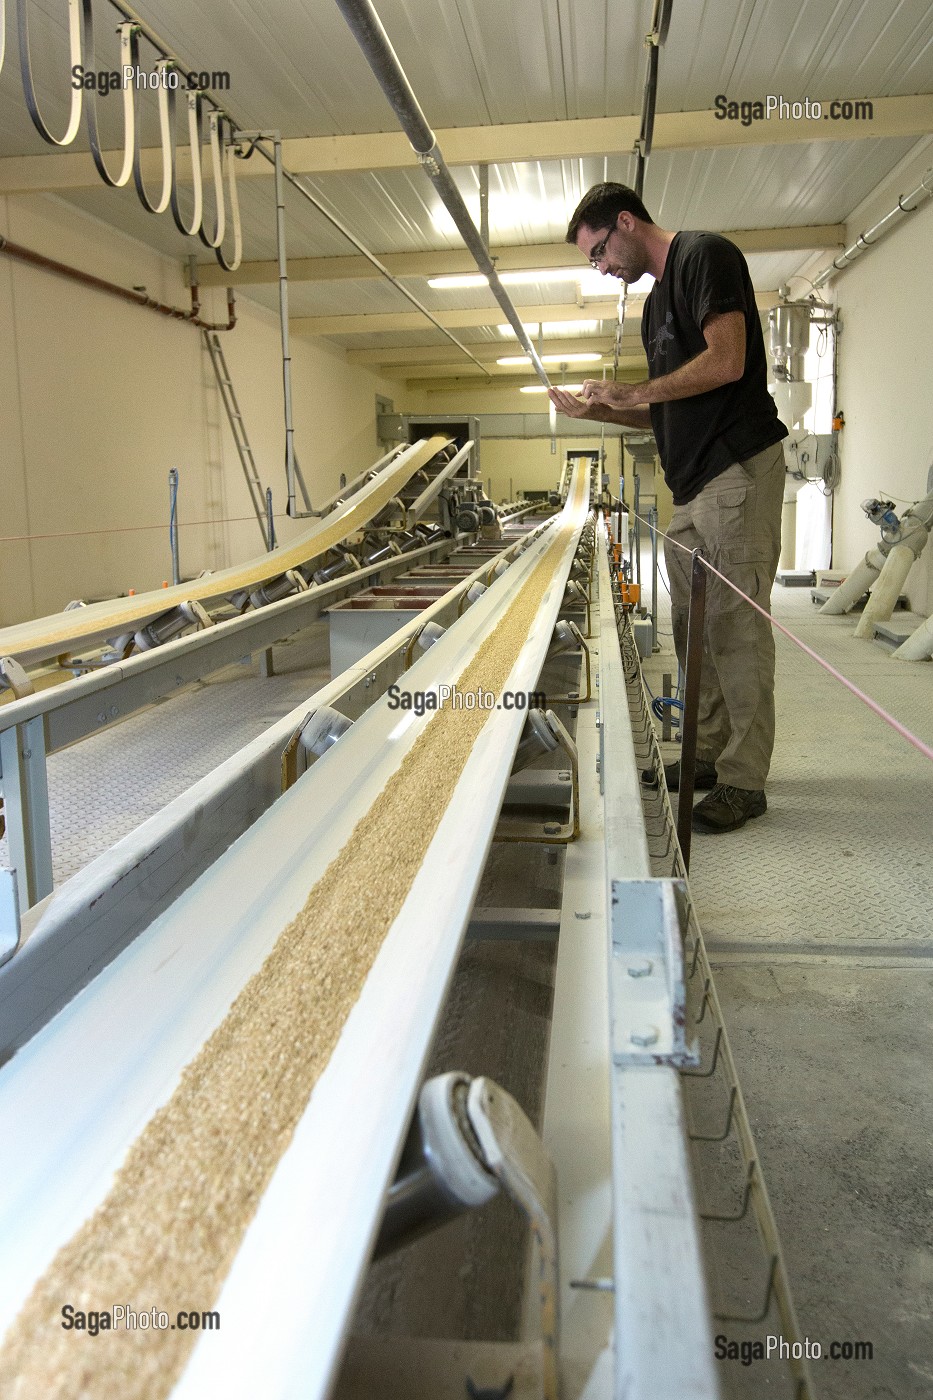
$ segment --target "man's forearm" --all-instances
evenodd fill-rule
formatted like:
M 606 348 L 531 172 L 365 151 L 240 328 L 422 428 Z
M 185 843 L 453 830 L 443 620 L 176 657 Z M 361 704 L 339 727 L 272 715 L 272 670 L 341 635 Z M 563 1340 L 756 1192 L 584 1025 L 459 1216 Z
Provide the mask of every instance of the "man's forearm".
M 590 404 L 590 410 L 585 417 L 596 421 L 613 423 L 618 425 L 647 430 L 651 429 L 650 409 L 646 406 L 629 407 L 624 409 L 612 407 L 594 402 Z
M 600 385 L 610 400 L 617 395 L 624 400 L 635 398 L 639 405 L 638 409 L 627 408 L 617 410 L 625 412 L 640 411 L 641 405 L 657 404 L 696 396 L 741 378 L 741 372 L 717 354 L 708 349 L 666 374 L 637 384 L 612 384 Z
M 720 387 L 742 375 L 734 373 L 732 366 L 724 363 L 721 357 L 707 349 L 667 374 L 645 382 L 646 403 L 662 403 L 695 396 Z

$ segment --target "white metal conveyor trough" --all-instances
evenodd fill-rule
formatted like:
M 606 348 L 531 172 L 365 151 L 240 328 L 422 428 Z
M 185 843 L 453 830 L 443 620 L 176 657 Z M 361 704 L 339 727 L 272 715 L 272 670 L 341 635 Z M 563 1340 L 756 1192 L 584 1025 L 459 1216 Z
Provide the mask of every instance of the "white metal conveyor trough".
M 183 1073 L 327 870 L 437 717 L 391 710 L 383 698 L 187 891 L 0 1070 L 0 1121 L 17 1126 L 0 1137 L 2 1271 L 0 1275 L 0 1335 L 14 1323 L 26 1298 L 64 1245 L 103 1201 L 129 1147 L 157 1109 L 169 1101 Z M 328 1390 L 419 1086 L 434 1029 L 471 910 L 525 717 L 519 710 L 492 708 L 451 781 L 443 814 L 302 1115 L 242 1238 L 217 1300 L 224 1329 L 197 1342 L 173 1392 L 177 1400 L 200 1400 L 203 1395 L 324 1397 Z M 588 505 L 587 479 L 579 468 L 561 514 L 405 675 L 408 688 L 428 692 L 458 679 L 506 619 L 539 566 L 548 577 L 505 679 L 505 690 L 533 690 L 548 650 Z

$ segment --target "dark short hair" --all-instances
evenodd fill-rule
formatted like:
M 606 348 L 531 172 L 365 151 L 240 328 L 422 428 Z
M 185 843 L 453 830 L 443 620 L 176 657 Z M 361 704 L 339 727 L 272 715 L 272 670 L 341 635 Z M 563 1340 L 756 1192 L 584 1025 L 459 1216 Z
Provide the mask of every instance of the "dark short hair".
M 571 218 L 566 235 L 566 242 L 574 245 L 582 223 L 595 230 L 613 228 L 619 212 L 628 212 L 645 223 L 654 224 L 652 219 L 639 196 L 630 188 L 622 184 L 607 182 L 592 187 L 579 203 Z

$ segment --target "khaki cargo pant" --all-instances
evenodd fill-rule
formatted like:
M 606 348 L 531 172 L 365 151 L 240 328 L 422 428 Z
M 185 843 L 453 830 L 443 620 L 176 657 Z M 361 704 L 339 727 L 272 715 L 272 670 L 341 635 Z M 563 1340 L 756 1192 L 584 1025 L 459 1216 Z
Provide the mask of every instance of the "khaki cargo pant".
M 706 619 L 698 721 L 697 758 L 715 762 L 720 783 L 757 791 L 765 787 L 774 741 L 774 641 L 771 625 L 712 574 L 707 574 Z M 685 665 L 692 559 L 672 541 L 691 551 L 699 549 L 708 560 L 746 594 L 770 611 L 770 593 L 779 561 L 781 520 L 785 473 L 782 443 L 775 444 L 745 462 L 732 464 L 687 505 L 675 507 L 664 547 L 671 589 L 674 644 L 681 666 Z

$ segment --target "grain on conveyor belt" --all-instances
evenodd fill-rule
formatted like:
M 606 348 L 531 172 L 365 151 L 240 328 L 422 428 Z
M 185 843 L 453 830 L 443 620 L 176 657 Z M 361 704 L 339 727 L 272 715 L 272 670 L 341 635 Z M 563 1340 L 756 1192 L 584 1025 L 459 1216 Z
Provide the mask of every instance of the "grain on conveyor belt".
M 292 1135 L 385 937 L 418 871 L 488 712 L 445 708 L 436 713 L 261 966 L 238 995 L 226 1017 L 184 1071 L 176 1090 L 133 1143 L 105 1200 L 57 1255 L 29 1297 L 0 1347 L 0 1400 L 155 1400 L 170 1393 L 200 1333 L 180 1330 L 114 1331 L 91 1336 L 61 1329 L 61 1306 L 67 1302 L 86 1312 L 124 1302 L 136 1310 L 212 1309 L 258 1203 Z M 518 592 L 511 608 L 457 680 L 458 689 L 502 690 L 567 543 L 568 527 L 563 527 Z

